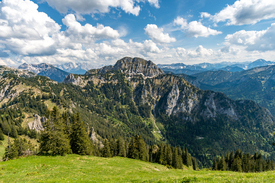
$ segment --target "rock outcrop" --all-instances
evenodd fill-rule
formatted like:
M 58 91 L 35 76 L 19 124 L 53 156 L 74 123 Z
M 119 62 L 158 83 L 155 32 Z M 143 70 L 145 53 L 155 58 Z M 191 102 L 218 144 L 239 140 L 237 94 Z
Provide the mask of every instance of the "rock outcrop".
M 33 130 L 37 130 L 35 131 L 39 132 L 44 130 L 44 128 L 42 124 L 45 122 L 46 122 L 46 118 L 44 117 L 40 117 L 40 116 L 36 114 L 34 115 L 35 119 L 35 120 L 29 123 L 28 124 L 29 129 Z
M 147 61 L 143 59 L 139 58 L 138 58 L 125 57 L 119 60 L 118 60 L 114 66 L 106 66 L 100 69 L 96 69 L 90 70 L 86 72 L 86 75 L 100 73 L 105 73 L 109 71 L 114 71 L 121 70 L 123 73 L 131 75 L 142 75 L 147 78 L 149 77 L 150 78 L 158 76 L 164 74 L 164 72 L 160 69 L 151 61 Z
M 81 77 L 74 78 L 76 77 L 72 74 L 70 74 L 64 79 L 63 83 L 68 84 L 66 83 L 71 83 L 75 85 L 80 85 L 84 82 L 83 81 Z

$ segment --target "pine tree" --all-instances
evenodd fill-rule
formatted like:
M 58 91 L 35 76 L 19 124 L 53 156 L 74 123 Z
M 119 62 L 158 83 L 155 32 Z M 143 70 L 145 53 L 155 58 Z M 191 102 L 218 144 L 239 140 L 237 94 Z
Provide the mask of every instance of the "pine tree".
M 173 153 L 171 148 L 168 143 L 166 146 L 166 164 L 172 166 L 173 166 Z
M 122 157 L 126 157 L 125 140 L 124 142 L 124 139 L 121 137 L 119 137 L 117 141 L 117 145 L 118 153 L 117 155 Z
M 242 161 L 238 155 L 237 158 L 235 158 L 231 166 L 231 170 L 233 171 L 242 172 Z
M 40 148 L 40 152 L 43 154 L 60 155 L 64 155 L 68 154 L 72 152 L 68 135 L 67 136 L 64 132 L 64 128 L 62 124 L 62 119 L 57 107 L 55 106 L 48 116 L 49 120 L 48 119 L 45 125 L 45 129 L 41 132 L 40 143 L 41 141 Z
M 102 151 L 102 155 L 103 157 L 110 158 L 111 156 L 110 147 L 109 143 L 107 139 L 104 139 L 104 146 Z
M 149 158 L 146 157 L 148 157 L 146 145 L 143 138 L 139 135 L 137 135 L 136 138 L 135 142 L 136 140 L 136 142 L 139 156 L 138 156 L 140 160 L 145 161 Z
M 4 140 L 4 138 L 5 140 L 4 135 L 2 131 L 0 127 L 0 140 Z
M 173 150 L 172 161 L 172 166 L 177 169 L 180 168 L 180 165 L 178 157 L 178 150 L 176 146 Z
M 196 158 L 192 157 L 193 170 L 197 170 L 197 163 Z
M 128 146 L 128 152 L 127 157 L 130 158 L 135 159 L 139 159 L 139 151 L 138 153 L 137 145 L 135 137 L 132 137 L 130 142 Z
M 223 157 L 219 160 L 218 165 L 218 170 L 225 171 L 226 171 L 227 167 L 226 166 L 225 158 L 222 156 Z
M 4 120 L 2 122 L 2 130 L 5 135 L 6 135 L 11 132 L 11 129 L 8 123 L 5 119 L 4 117 Z
M 161 143 L 160 147 L 157 154 L 157 158 L 156 162 L 160 163 L 158 164 L 163 164 L 164 158 L 164 145 Z
M 14 138 L 17 138 L 18 135 L 15 125 L 12 125 L 11 127 L 11 131 L 10 136 Z
M 213 161 L 212 171 L 213 170 L 218 170 L 218 163 L 216 157 L 215 157 Z
M 192 159 L 189 153 L 188 154 L 188 150 L 186 147 L 185 156 L 185 160 L 183 160 L 187 163 L 185 165 L 188 167 L 192 166 Z
M 92 152 L 91 146 L 91 142 L 86 131 L 83 123 L 79 115 L 79 113 L 77 113 L 75 117 L 74 115 L 72 118 L 73 124 L 72 123 L 71 138 L 70 142 L 71 146 L 72 152 L 76 154 L 85 155 L 90 155 Z

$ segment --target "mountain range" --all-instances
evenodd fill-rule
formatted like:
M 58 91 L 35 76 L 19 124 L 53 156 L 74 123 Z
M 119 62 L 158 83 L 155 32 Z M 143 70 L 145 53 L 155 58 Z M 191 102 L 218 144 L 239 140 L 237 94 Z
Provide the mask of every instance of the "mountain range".
M 121 136 L 126 139 L 139 133 L 148 144 L 161 143 L 168 143 L 174 146 L 186 146 L 190 153 L 206 166 L 210 165 L 213 157 L 239 148 L 246 152 L 261 152 L 263 156 L 274 158 L 272 133 L 275 126 L 273 117 L 267 109 L 250 100 L 232 100 L 223 93 L 199 89 L 181 77 L 165 73 L 152 62 L 139 58 L 126 57 L 117 61 L 115 65 L 87 71 L 85 75 L 69 74 L 61 84 L 42 76 L 37 76 L 29 78 L 25 78 L 12 74 L 5 75 L 0 81 L 0 102 L 1 110 L 20 108 L 24 114 L 24 118 L 19 123 L 16 118 L 8 120 L 10 126 L 16 125 L 17 131 L 35 120 L 33 116 L 38 115 L 43 118 L 46 113 L 46 108 L 51 109 L 55 104 L 64 112 L 79 112 L 93 140 L 99 142 L 106 138 L 111 139 Z M 188 76 L 191 80 L 195 76 Z M 34 124 L 30 126 L 40 126 Z
M 17 68 L 23 70 L 27 70 L 34 73 L 38 75 L 49 77 L 49 78 L 58 82 L 62 82 L 69 73 L 62 70 L 50 64 L 43 63 L 39 64 L 29 64 L 25 63 L 21 65 Z
M 225 93 L 229 97 L 236 100 L 245 99 L 254 100 L 262 106 L 269 109 L 273 116 L 275 115 L 275 65 L 268 65 L 270 66 L 257 67 L 247 70 L 239 72 L 217 71 L 209 71 L 188 76 L 183 74 L 179 75 L 187 80 L 196 86 L 204 90 L 208 90 L 219 91 Z
M 55 64 L 56 67 L 66 72 L 74 74 L 85 74 L 86 72 L 87 71 L 93 68 L 93 67 L 90 63 L 86 62 L 79 62 L 75 63 L 71 62 L 66 62 L 68 63 L 59 64 Z
M 253 62 L 231 62 L 211 63 L 203 63 L 191 65 L 187 65 L 183 63 L 167 64 L 158 64 L 159 69 L 160 68 L 167 73 L 182 74 L 184 74 L 191 75 L 208 71 L 216 71 L 221 70 L 226 71 L 235 72 L 252 69 L 253 68 L 262 66 L 273 65 L 275 64 L 275 62 L 269 61 L 267 61 L 263 59 L 259 59 Z

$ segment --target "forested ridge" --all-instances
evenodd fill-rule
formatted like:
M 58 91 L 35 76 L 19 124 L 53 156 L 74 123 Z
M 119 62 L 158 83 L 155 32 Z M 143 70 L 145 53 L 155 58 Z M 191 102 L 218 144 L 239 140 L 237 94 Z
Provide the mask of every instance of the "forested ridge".
M 50 120 L 48 111 L 56 105 L 61 114 L 66 115 L 72 125 L 72 116 L 78 114 L 82 120 L 88 139 L 92 139 L 93 154 L 100 156 L 108 154 L 108 149 L 103 151 L 104 144 L 118 141 L 122 139 L 128 146 L 134 138 L 141 137 L 146 145 L 146 160 L 174 167 L 179 166 L 168 160 L 176 151 L 178 157 L 182 157 L 180 162 L 185 163 L 182 154 L 187 151 L 193 156 L 197 158 L 197 162 L 200 167 L 212 167 L 214 157 L 223 155 L 227 152 L 241 148 L 242 151 L 253 154 L 257 152 L 262 154 L 263 158 L 269 158 L 273 159 L 272 134 L 274 118 L 263 108 L 251 101 L 234 101 L 228 98 L 224 94 L 200 90 L 178 76 L 160 74 L 153 77 L 146 77 L 140 74 L 130 74 L 123 70 L 112 70 L 110 71 L 94 73 L 94 71 L 84 76 L 78 75 L 73 75 L 80 83 L 58 83 L 42 76 L 23 78 L 13 74 L 7 74 L 1 80 L 0 90 L 2 94 L 0 98 L 1 130 L 3 134 L 16 138 L 18 136 L 25 135 L 38 140 L 39 144 L 44 132 L 29 129 L 28 125 L 33 119 L 35 114 Z M 170 155 L 163 160 L 154 149 L 155 144 L 160 151 Z M 111 157 L 121 153 L 111 151 L 114 147 L 110 147 Z M 43 122 L 44 129 L 48 128 L 47 123 Z M 129 145 L 125 150 L 128 157 Z M 136 153 L 130 157 L 137 158 Z M 68 140 L 72 137 L 67 133 Z M 73 153 L 78 151 L 71 149 Z

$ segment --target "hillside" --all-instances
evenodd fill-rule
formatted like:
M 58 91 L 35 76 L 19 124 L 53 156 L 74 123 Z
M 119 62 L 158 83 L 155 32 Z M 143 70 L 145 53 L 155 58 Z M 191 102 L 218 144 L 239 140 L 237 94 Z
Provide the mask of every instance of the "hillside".
M 8 75 L 0 81 L 2 83 L 0 90 L 3 95 L 0 99 L 1 114 L 15 114 L 12 118 L 2 118 L 3 124 L 5 120 L 12 128 L 16 123 L 16 127 L 19 132 L 22 126 L 26 128 L 29 123 L 34 121 L 35 114 L 44 117 L 47 108 L 51 109 L 56 104 L 62 111 L 79 112 L 91 136 L 101 141 L 105 138 L 110 139 L 122 136 L 127 140 L 132 136 L 139 134 L 143 137 L 146 143 L 151 144 L 166 142 L 174 146 L 186 146 L 190 153 L 206 165 L 210 165 L 213 157 L 239 148 L 248 153 L 261 152 L 265 157 L 274 158 L 272 133 L 274 128 L 274 117 L 266 110 L 254 102 L 245 100 L 235 101 L 221 93 L 201 90 L 193 86 L 181 77 L 165 74 L 152 62 L 137 58 L 126 57 L 118 61 L 116 65 L 89 71 L 84 75 L 69 75 L 62 84 L 41 76 L 27 79 L 12 75 Z M 16 114 L 17 109 L 21 109 L 22 113 Z
M 104 158 L 88 156 L 68 155 L 64 157 L 60 156 L 47 157 L 45 156 L 36 156 L 19 159 L 6 162 L 0 162 L 1 169 L 0 172 L 0 178 L 2 182 L 84 182 L 213 182 L 217 183 L 224 182 L 263 182 L 274 182 L 275 176 L 274 171 L 259 173 L 243 173 L 214 171 L 205 171 L 207 170 L 197 171 L 189 170 L 186 168 L 182 170 L 169 169 L 164 166 L 157 164 L 149 163 L 137 160 L 116 157 L 114 158 Z
M 198 74 L 193 75 L 194 79 L 189 79 L 190 82 L 202 89 L 204 89 L 223 92 L 229 97 L 236 100 L 245 99 L 254 100 L 262 106 L 270 110 L 274 117 L 275 115 L 275 92 L 274 88 L 275 80 L 275 68 L 274 64 L 269 66 L 261 67 L 257 67 L 249 70 L 238 72 L 216 71 L 210 71 Z M 185 78 L 187 77 L 181 75 Z

